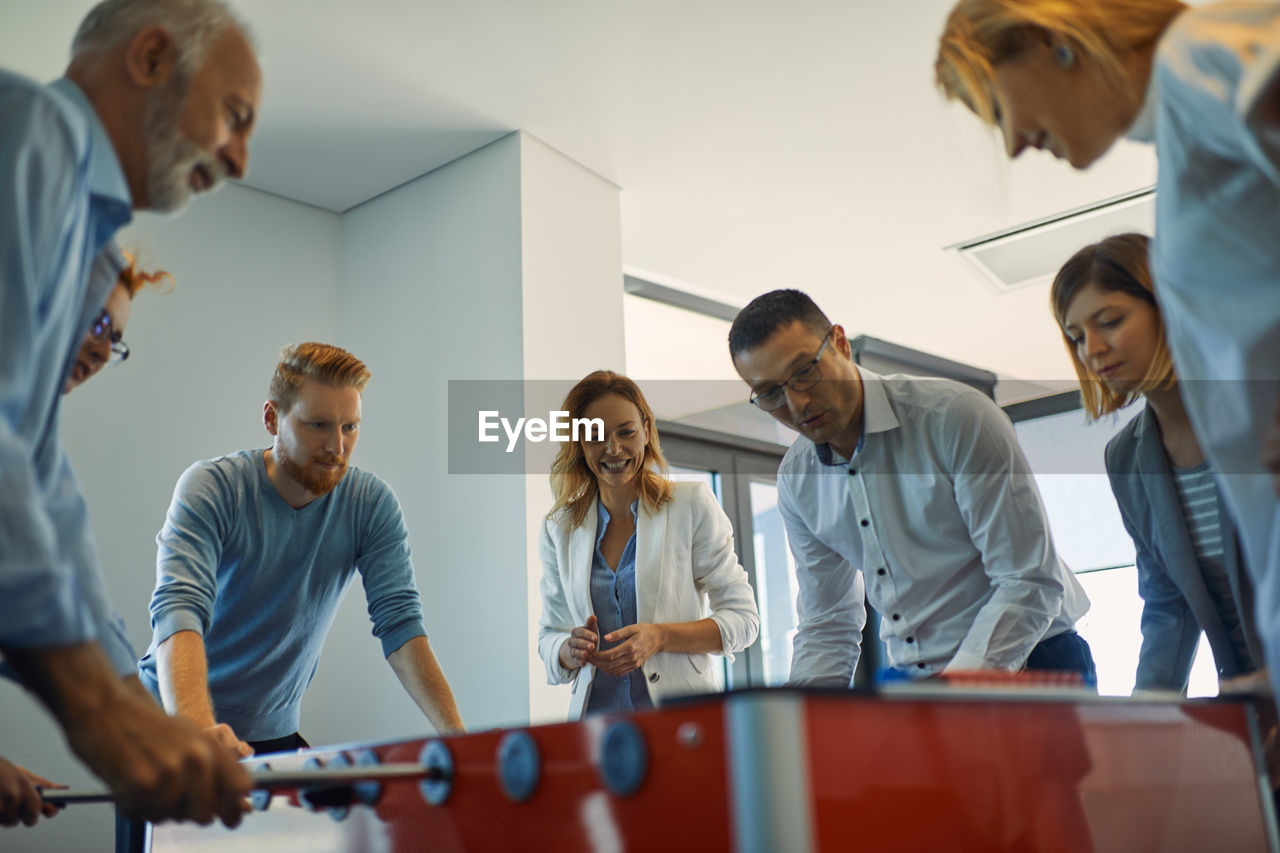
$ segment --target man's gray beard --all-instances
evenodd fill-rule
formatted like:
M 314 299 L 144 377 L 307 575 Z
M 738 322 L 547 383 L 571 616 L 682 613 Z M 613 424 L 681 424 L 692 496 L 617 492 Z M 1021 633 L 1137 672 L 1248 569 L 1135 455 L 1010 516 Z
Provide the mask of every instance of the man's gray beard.
M 148 160 L 147 193 L 148 209 L 158 212 L 175 212 L 185 206 L 192 194 L 190 182 L 192 170 L 203 161 L 213 184 L 207 189 L 214 189 L 225 175 L 225 169 L 215 162 L 208 162 L 206 153 L 198 146 L 183 137 L 178 127 L 189 87 L 184 80 L 175 79 L 153 95 L 146 108 L 144 119 L 144 135 Z

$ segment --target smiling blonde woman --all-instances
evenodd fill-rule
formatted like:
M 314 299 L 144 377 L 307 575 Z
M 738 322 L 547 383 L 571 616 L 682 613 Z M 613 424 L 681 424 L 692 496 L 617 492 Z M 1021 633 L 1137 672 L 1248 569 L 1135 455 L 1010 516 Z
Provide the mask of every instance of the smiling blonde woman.
M 653 414 L 635 382 L 612 371 L 597 371 L 584 378 L 570 391 L 561 407 L 572 418 L 599 418 L 604 424 L 603 438 L 562 444 L 551 473 L 556 502 L 543 523 L 540 538 L 542 611 L 537 644 L 550 684 L 572 683 L 570 720 L 589 713 L 650 708 L 669 696 L 717 691 L 713 655 L 733 656 L 756 640 L 759 619 L 753 591 L 735 553 L 731 523 L 705 484 L 668 481 Z

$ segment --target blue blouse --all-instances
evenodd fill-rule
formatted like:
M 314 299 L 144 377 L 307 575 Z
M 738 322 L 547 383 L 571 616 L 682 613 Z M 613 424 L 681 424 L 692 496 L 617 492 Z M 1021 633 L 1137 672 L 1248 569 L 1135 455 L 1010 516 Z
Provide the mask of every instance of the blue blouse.
M 590 577 L 592 607 L 597 618 L 601 651 L 618 645 L 604 643 L 604 635 L 637 622 L 635 571 L 636 563 L 636 538 L 634 532 L 626 544 L 615 571 L 609 566 L 601 550 L 601 543 L 610 521 L 610 515 L 602 502 L 597 500 L 598 512 L 597 536 Z M 643 671 L 639 668 L 622 676 L 615 676 L 595 669 L 585 712 L 589 714 L 609 711 L 646 709 L 652 706 Z M 638 502 L 632 502 L 630 509 L 634 519 L 637 513 Z

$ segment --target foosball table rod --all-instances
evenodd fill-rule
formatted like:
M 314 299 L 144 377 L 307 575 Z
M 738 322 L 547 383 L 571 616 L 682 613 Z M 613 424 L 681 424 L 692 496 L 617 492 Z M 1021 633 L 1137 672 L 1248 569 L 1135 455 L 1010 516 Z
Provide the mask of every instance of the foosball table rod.
M 447 781 L 453 776 L 447 769 L 410 763 L 394 763 L 367 767 L 323 768 L 296 770 L 256 770 L 251 772 L 252 790 L 277 790 L 289 788 L 310 788 L 349 785 L 361 782 L 382 782 L 404 779 Z M 46 803 L 62 806 L 76 804 L 115 802 L 114 794 L 105 789 L 69 789 L 41 788 L 40 793 Z

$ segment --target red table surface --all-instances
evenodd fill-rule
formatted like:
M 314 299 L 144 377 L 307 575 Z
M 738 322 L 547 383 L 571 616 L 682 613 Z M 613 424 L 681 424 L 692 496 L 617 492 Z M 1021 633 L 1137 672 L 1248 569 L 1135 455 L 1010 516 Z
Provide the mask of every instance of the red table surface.
M 817 693 L 803 696 L 812 833 L 816 850 L 933 851 L 1266 851 L 1267 835 L 1244 705 L 1231 703 L 1035 702 L 930 700 Z M 619 716 L 528 728 L 541 756 L 541 779 L 529 800 L 515 804 L 501 790 L 497 775 L 497 751 L 504 732 L 498 730 L 442 739 L 452 753 L 456 781 L 446 804 L 428 806 L 413 780 L 388 782 L 377 808 L 356 805 L 341 822 L 296 806 L 296 795 L 275 798 L 267 811 L 249 815 L 240 829 L 156 826 L 153 850 L 367 851 L 451 853 L 455 851 L 728 851 L 735 845 L 723 698 L 630 715 L 649 748 L 648 772 L 639 790 L 629 797 L 607 792 L 596 768 L 603 731 Z M 423 740 L 375 746 L 383 763 L 417 762 Z M 306 756 L 318 755 L 327 763 L 337 752 L 331 748 L 270 759 L 276 769 L 298 767 Z M 679 735 L 682 726 L 700 733 L 695 743 Z M 354 759 L 358 745 L 341 751 Z M 751 694 L 769 702 L 769 692 Z
M 1263 810 L 1243 705 L 1227 703 L 1050 703 L 860 700 L 855 710 L 839 699 L 811 699 L 806 706 L 816 843 L 819 850 L 1047 851 L 1139 853 L 1143 851 L 1254 851 L 1267 849 Z

